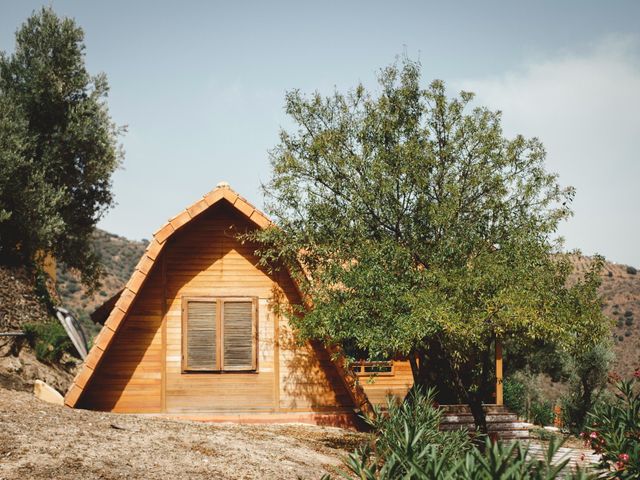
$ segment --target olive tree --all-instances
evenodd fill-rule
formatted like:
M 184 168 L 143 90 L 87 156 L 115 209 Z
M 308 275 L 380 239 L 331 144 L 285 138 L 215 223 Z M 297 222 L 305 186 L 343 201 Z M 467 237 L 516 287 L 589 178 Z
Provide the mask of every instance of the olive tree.
M 108 86 L 105 75 L 90 75 L 85 66 L 84 32 L 72 19 L 59 17 L 49 8 L 42 8 L 31 16 L 17 31 L 15 49 L 11 54 L 2 52 L 0 59 L 0 262 L 30 263 L 38 254 L 49 253 L 81 272 L 86 283 L 95 287 L 99 271 L 99 263 L 91 242 L 91 235 L 98 220 L 112 204 L 111 177 L 122 156 L 116 140 L 120 131 L 110 118 L 106 102 Z

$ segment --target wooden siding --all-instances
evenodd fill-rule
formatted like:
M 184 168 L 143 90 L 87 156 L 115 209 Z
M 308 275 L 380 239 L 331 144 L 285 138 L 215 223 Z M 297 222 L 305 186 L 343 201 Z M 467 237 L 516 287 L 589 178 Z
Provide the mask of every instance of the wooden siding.
M 109 348 L 106 352 L 79 404 L 80 408 L 120 412 L 152 413 L 161 411 L 162 359 L 162 283 L 161 272 L 158 268 L 151 273 L 143 290 L 134 303 L 122 326 L 115 335 Z
M 242 244 L 235 238 L 235 234 L 257 227 L 223 200 L 200 215 L 170 237 L 146 282 L 83 395 L 80 406 L 92 409 L 135 412 L 165 412 L 169 414 L 260 412 L 348 411 L 352 405 L 351 398 L 327 352 L 319 345 L 297 344 L 286 318 L 273 312 L 275 303 L 299 303 L 299 297 L 291 279 L 285 274 L 271 275 L 257 266 L 256 245 Z M 254 297 L 258 298 L 257 347 L 256 372 L 183 372 L 181 363 L 182 353 L 182 302 L 184 297 Z
M 372 404 L 384 406 L 387 402 L 387 396 L 391 395 L 403 400 L 409 390 L 413 385 L 413 378 L 410 364 L 408 361 L 396 360 L 393 365 L 393 375 L 381 375 L 368 377 L 364 376 L 359 378 L 360 383 L 368 398 Z

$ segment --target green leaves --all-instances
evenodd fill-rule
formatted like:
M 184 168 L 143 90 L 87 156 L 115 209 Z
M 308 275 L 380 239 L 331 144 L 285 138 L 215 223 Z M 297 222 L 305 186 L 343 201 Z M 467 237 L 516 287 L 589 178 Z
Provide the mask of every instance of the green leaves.
M 108 86 L 104 75 L 91 76 L 84 67 L 84 32 L 70 18 L 60 18 L 49 8 L 43 8 L 28 19 L 17 32 L 15 53 L 0 56 L 0 185 L 0 211 L 6 212 L 0 224 L 0 260 L 29 263 L 37 253 L 50 252 L 59 260 L 80 271 L 86 283 L 95 286 L 98 276 L 98 260 L 91 246 L 90 236 L 98 220 L 112 204 L 111 175 L 119 165 L 121 153 L 117 145 L 117 137 L 122 131 L 111 122 L 106 104 Z
M 448 97 L 442 80 L 422 88 L 419 64 L 407 60 L 381 70 L 378 91 L 373 95 L 360 85 L 347 94 L 336 92 L 328 98 L 291 91 L 286 98 L 286 109 L 297 127 L 281 133 L 280 142 L 271 153 L 272 179 L 265 187 L 268 209 L 280 227 L 255 234 L 264 246 L 259 253 L 265 264 L 286 264 L 313 305 L 313 310 L 292 320 L 304 336 L 332 343 L 349 343 L 372 356 L 405 355 L 415 357 L 433 373 L 441 363 L 441 376 L 453 380 L 460 401 L 472 390 L 487 394 L 490 347 L 497 337 L 524 347 L 549 338 L 564 350 L 595 343 L 607 330 L 597 307 L 596 283 L 599 259 L 585 280 L 568 289 L 569 262 L 559 253 L 556 231 L 559 222 L 569 216 L 573 190 L 559 186 L 556 175 L 545 171 L 545 149 L 538 139 L 503 137 L 500 114 L 479 106 L 471 109 L 472 93 L 464 92 L 458 97 Z M 416 382 L 432 382 L 423 371 Z

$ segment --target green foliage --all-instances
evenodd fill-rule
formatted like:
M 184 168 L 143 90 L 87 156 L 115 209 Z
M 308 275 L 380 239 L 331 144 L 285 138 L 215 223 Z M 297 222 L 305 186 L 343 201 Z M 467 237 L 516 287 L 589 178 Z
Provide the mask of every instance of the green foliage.
M 504 403 L 507 408 L 522 418 L 528 418 L 527 399 L 527 392 L 524 383 L 515 378 L 505 378 L 503 382 L 503 391 Z
M 381 70 L 379 95 L 371 95 L 360 85 L 346 95 L 338 92 L 325 99 L 319 93 L 306 97 L 296 90 L 287 94 L 286 109 L 297 128 L 281 132 L 280 143 L 271 153 L 272 179 L 265 187 L 268 210 L 279 226 L 253 234 L 263 245 L 259 253 L 264 266 L 286 265 L 314 306 L 306 315 L 290 315 L 301 336 L 339 345 L 350 343 L 374 357 L 389 358 L 399 353 L 412 359 L 416 384 L 437 386 L 441 402 L 467 402 L 475 406 L 474 417 L 492 390 L 492 345 L 498 337 L 526 350 L 542 339 L 553 338 L 555 348 L 567 351 L 596 343 L 607 331 L 597 293 L 602 258 L 596 258 L 586 276 L 569 289 L 566 285 L 571 266 L 569 259 L 559 253 L 555 233 L 559 222 L 567 217 L 574 190 L 560 186 L 555 175 L 544 170 L 545 150 L 538 139 L 504 138 L 500 113 L 469 105 L 474 95 L 465 91 L 455 98 L 448 97 L 442 80 L 422 88 L 419 65 L 407 60 Z
M 505 444 L 498 442 L 492 443 L 488 438 L 483 449 L 474 447 L 467 451 L 463 458 L 452 461 L 441 454 L 437 446 L 420 444 L 424 429 L 405 422 L 404 434 L 384 456 L 367 448 L 362 448 L 351 454 L 343 461 L 347 471 L 339 472 L 342 478 L 354 480 L 479 480 L 544 480 L 562 479 L 584 480 L 597 478 L 582 471 L 571 471 L 568 465 L 569 459 L 553 462 L 553 457 L 557 454 L 560 444 L 556 439 L 551 440 L 547 451 L 543 459 L 536 459 L 534 455 L 529 455 L 528 447 L 518 442 Z M 329 475 L 322 478 L 329 480 Z
M 85 68 L 83 32 L 71 19 L 58 17 L 50 8 L 43 8 L 31 16 L 17 31 L 15 51 L 11 54 L 0 53 L 0 261 L 28 264 L 44 252 L 51 252 L 56 258 L 81 272 L 85 283 L 95 287 L 99 272 L 98 261 L 90 241 L 96 223 L 113 202 L 111 191 L 111 175 L 119 164 L 120 154 L 116 143 L 119 130 L 110 119 L 106 104 L 108 85 L 104 75 L 91 76 Z
M 632 275 L 636 275 L 637 273 L 637 269 L 635 267 L 631 266 L 627 266 L 626 271 L 628 274 Z
M 400 404 L 395 397 L 388 398 L 386 412 L 375 406 L 373 416 L 365 419 L 372 429 L 376 436 L 375 449 L 378 454 L 384 456 L 391 454 L 395 447 L 403 442 L 407 433 L 407 425 L 420 427 L 421 431 L 411 442 L 412 448 L 420 450 L 429 447 L 450 462 L 461 458 L 471 445 L 467 430 L 449 431 L 451 432 L 440 431 L 440 425 L 442 418 L 442 410 L 436 407 L 435 400 L 435 392 L 431 389 L 422 394 L 419 389 L 411 391 L 408 397 Z
M 533 423 L 537 425 L 544 426 L 553 425 L 554 415 L 553 408 L 553 404 L 548 401 L 535 401 L 531 403 L 530 412 L 530 418 Z
M 583 430 L 589 413 L 606 387 L 609 373 L 614 361 L 614 355 L 610 343 L 602 343 L 590 348 L 586 348 L 571 358 L 570 369 L 572 373 L 569 383 L 569 393 L 562 398 L 562 406 L 564 425 L 575 434 Z
M 633 379 L 616 382 L 617 395 L 615 401 L 600 404 L 596 410 L 590 416 L 591 425 L 583 436 L 587 442 L 591 445 L 595 452 L 601 454 L 601 466 L 606 473 L 606 478 L 625 479 L 640 479 L 640 391 L 637 378 L 640 378 L 640 370 L 637 370 Z
M 65 352 L 75 356 L 77 355 L 75 348 L 69 338 L 63 326 L 56 321 L 46 323 L 30 324 L 23 325 L 23 329 L 32 348 L 35 350 L 36 356 L 40 361 L 50 363 L 58 363 L 60 359 Z

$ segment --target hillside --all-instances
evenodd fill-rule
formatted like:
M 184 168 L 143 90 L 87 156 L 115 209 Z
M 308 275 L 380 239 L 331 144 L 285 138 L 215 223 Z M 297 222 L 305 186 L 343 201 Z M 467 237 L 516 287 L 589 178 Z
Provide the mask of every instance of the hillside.
M 42 347 L 46 350 L 44 355 L 35 351 L 29 338 L 22 336 L 8 336 L 4 334 L 25 331 L 30 327 L 53 326 L 53 329 L 46 329 L 49 334 L 57 332 L 58 338 L 65 342 L 66 336 L 58 320 L 51 315 L 35 286 L 35 280 L 25 269 L 0 266 L 0 333 L 4 333 L 0 337 L 0 387 L 15 390 L 32 391 L 34 380 L 41 379 L 62 393 L 65 392 L 74 375 L 78 360 L 66 353 L 54 361 L 47 361 L 44 356 L 51 357 L 49 349 L 53 349 L 49 341 L 58 345 L 52 337 L 43 338 Z M 75 351 L 70 344 L 65 349 Z
M 615 371 L 622 376 L 631 376 L 636 368 L 640 365 L 640 274 L 634 267 L 607 262 L 602 273 L 602 284 L 600 288 L 600 293 L 603 298 L 603 311 L 612 321 L 612 334 L 616 359 Z M 582 275 L 588 269 L 589 257 L 576 257 L 574 261 L 575 267 L 574 275 Z
M 132 241 L 120 236 L 97 229 L 94 235 L 94 244 L 102 260 L 104 268 L 104 275 L 101 281 L 102 285 L 92 296 L 87 293 L 86 288 L 80 282 L 78 275 L 66 269 L 64 265 L 58 265 L 57 274 L 57 289 L 64 307 L 72 311 L 91 335 L 95 335 L 100 329 L 90 320 L 89 315 L 106 300 L 110 298 L 124 286 L 145 249 L 147 241 Z

